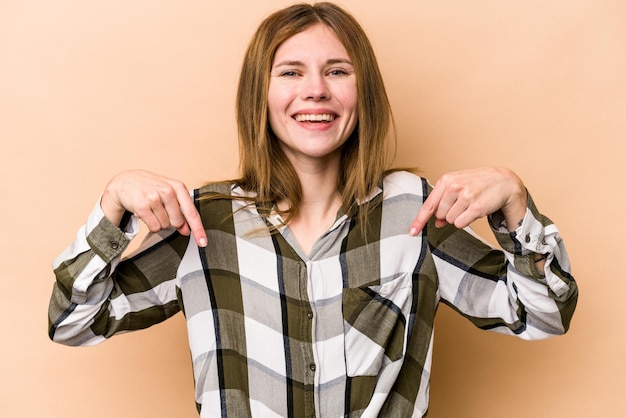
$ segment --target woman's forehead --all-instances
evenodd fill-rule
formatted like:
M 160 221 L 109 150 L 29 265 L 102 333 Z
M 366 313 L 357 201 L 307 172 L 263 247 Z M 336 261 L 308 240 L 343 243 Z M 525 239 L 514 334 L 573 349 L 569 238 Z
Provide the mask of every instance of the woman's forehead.
M 307 59 L 339 60 L 349 61 L 350 57 L 345 47 L 335 32 L 330 28 L 322 24 L 316 24 L 292 36 L 284 41 L 277 49 L 274 55 L 274 65 L 284 62 L 301 61 Z

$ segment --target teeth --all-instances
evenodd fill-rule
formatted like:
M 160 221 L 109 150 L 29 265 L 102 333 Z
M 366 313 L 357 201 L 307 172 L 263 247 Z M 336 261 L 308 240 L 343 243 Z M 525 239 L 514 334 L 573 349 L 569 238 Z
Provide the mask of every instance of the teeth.
M 333 121 L 335 119 L 335 115 L 329 114 L 296 114 L 295 119 L 299 122 L 310 121 L 314 122 L 318 122 L 322 121 L 329 122 Z

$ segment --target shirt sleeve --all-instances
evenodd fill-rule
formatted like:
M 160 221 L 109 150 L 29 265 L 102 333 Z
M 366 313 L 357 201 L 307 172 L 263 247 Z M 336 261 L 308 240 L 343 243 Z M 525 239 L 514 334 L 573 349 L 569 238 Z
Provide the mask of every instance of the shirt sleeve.
M 149 235 L 134 255 L 122 260 L 122 254 L 139 230 L 138 220 L 132 215 L 122 231 L 104 216 L 99 201 L 85 223 L 79 230 L 74 241 L 54 260 L 52 266 L 56 277 L 49 305 L 49 336 L 53 341 L 69 345 L 93 345 L 117 333 L 145 328 L 168 318 L 180 310 L 177 298 L 176 271 L 189 240 L 172 229 Z
M 571 267 L 563 241 L 557 228 L 548 218 L 540 214 L 529 195 L 525 218 L 514 232 L 508 232 L 503 215 L 497 212 L 489 217 L 489 223 L 502 250 L 494 248 L 474 234 L 471 229 L 458 230 L 450 226 L 440 229 L 430 225 L 429 241 L 438 273 L 441 300 L 463 315 L 480 328 L 515 335 L 525 339 L 540 339 L 567 332 L 577 302 L 578 288 L 571 274 Z M 545 256 L 545 267 L 540 271 L 536 266 L 537 253 Z

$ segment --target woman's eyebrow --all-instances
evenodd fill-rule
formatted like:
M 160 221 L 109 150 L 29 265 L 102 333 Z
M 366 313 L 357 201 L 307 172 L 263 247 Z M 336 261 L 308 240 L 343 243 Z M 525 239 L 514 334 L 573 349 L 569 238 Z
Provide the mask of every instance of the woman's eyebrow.
M 285 60 L 274 64 L 273 67 L 288 66 L 301 66 L 305 65 L 300 61 L 294 60 Z
M 345 58 L 337 58 L 333 59 L 329 59 L 327 62 L 327 65 L 341 64 L 345 64 L 352 65 L 352 63 L 349 59 Z

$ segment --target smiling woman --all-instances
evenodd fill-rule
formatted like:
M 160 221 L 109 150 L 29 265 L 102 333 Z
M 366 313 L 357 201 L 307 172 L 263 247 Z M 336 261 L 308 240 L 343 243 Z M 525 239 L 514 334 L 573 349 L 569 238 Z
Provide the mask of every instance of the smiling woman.
M 297 172 L 305 166 L 317 165 L 324 160 L 325 168 L 333 171 L 332 175 L 337 179 L 341 160 L 340 149 L 354 130 L 357 122 L 357 96 L 356 77 L 347 52 L 335 34 L 324 25 L 319 24 L 288 39 L 276 51 L 272 68 L 268 94 L 268 111 L 271 130 L 279 141 L 281 148 Z M 311 45 L 324 45 L 324 48 L 310 48 Z
M 239 131 L 241 178 L 242 187 L 257 191 L 260 202 L 286 201 L 288 208 L 280 205 L 287 222 L 296 219 L 301 207 L 302 193 L 301 180 L 294 171 L 294 166 L 286 157 L 273 129 L 267 125 L 268 114 L 272 118 L 268 94 L 280 91 L 274 87 L 285 84 L 302 86 L 302 81 L 287 81 L 279 83 L 277 79 L 302 78 L 303 65 L 312 65 L 302 60 L 322 57 L 327 71 L 326 80 L 338 78 L 336 86 L 356 83 L 356 114 L 350 116 L 358 120 L 358 128 L 348 131 L 348 118 L 344 116 L 340 124 L 348 137 L 341 151 L 341 169 L 337 181 L 343 207 L 350 210 L 357 210 L 360 218 L 368 212 L 365 208 L 354 205 L 354 201 L 364 201 L 379 183 L 388 164 L 386 139 L 390 131 L 391 109 L 373 49 L 364 31 L 354 17 L 332 4 L 324 3 L 316 5 L 313 13 L 301 12 L 309 6 L 299 5 L 274 13 L 261 23 L 245 54 L 237 97 L 237 118 Z M 321 39 L 313 39 L 319 34 L 332 48 L 319 48 Z M 320 69 L 309 68 L 304 81 L 311 82 L 311 69 L 318 73 Z M 277 53 L 285 54 L 288 47 L 291 55 L 281 58 Z M 277 74 L 279 67 L 289 66 Z M 286 114 L 284 118 L 291 119 L 292 115 Z M 343 78 L 338 72 L 347 72 Z
M 331 226 L 342 203 L 336 182 L 340 175 L 342 147 L 355 130 L 357 122 L 357 89 L 354 69 L 346 50 L 333 31 L 323 24 L 318 24 L 287 39 L 276 51 L 272 68 L 268 94 L 268 112 L 271 131 L 296 174 L 302 191 L 302 207 L 308 208 L 313 201 L 326 201 L 323 211 L 313 217 L 301 216 L 292 219 L 290 229 L 305 252 L 309 252 L 317 237 Z M 289 197 L 277 201 L 278 207 L 287 214 L 290 208 Z M 310 45 L 324 45 L 324 48 L 311 48 Z M 324 178 L 319 177 L 319 173 L 324 173 Z
M 446 174 L 434 185 L 410 172 L 390 169 L 383 153 L 391 124 L 391 111 L 373 51 L 362 28 L 350 14 L 332 3 L 297 4 L 272 14 L 259 26 L 245 55 L 237 97 L 241 174 L 239 179 L 208 184 L 190 193 L 182 182 L 144 171 L 126 171 L 112 178 L 76 239 L 54 262 L 56 281 L 49 308 L 49 335 L 54 341 L 71 345 L 94 345 L 116 334 L 150 327 L 182 311 L 186 318 L 195 382 L 195 399 L 201 416 L 422 416 L 427 413 L 435 312 L 442 301 L 480 328 L 533 340 L 566 333 L 577 301 L 577 288 L 561 236 L 555 225 L 538 211 L 520 178 L 507 168 L 484 168 Z M 486 216 L 501 249 L 493 248 L 475 235 L 468 224 Z M 140 219 L 152 232 L 132 257 L 122 258 L 122 253 L 137 232 Z

